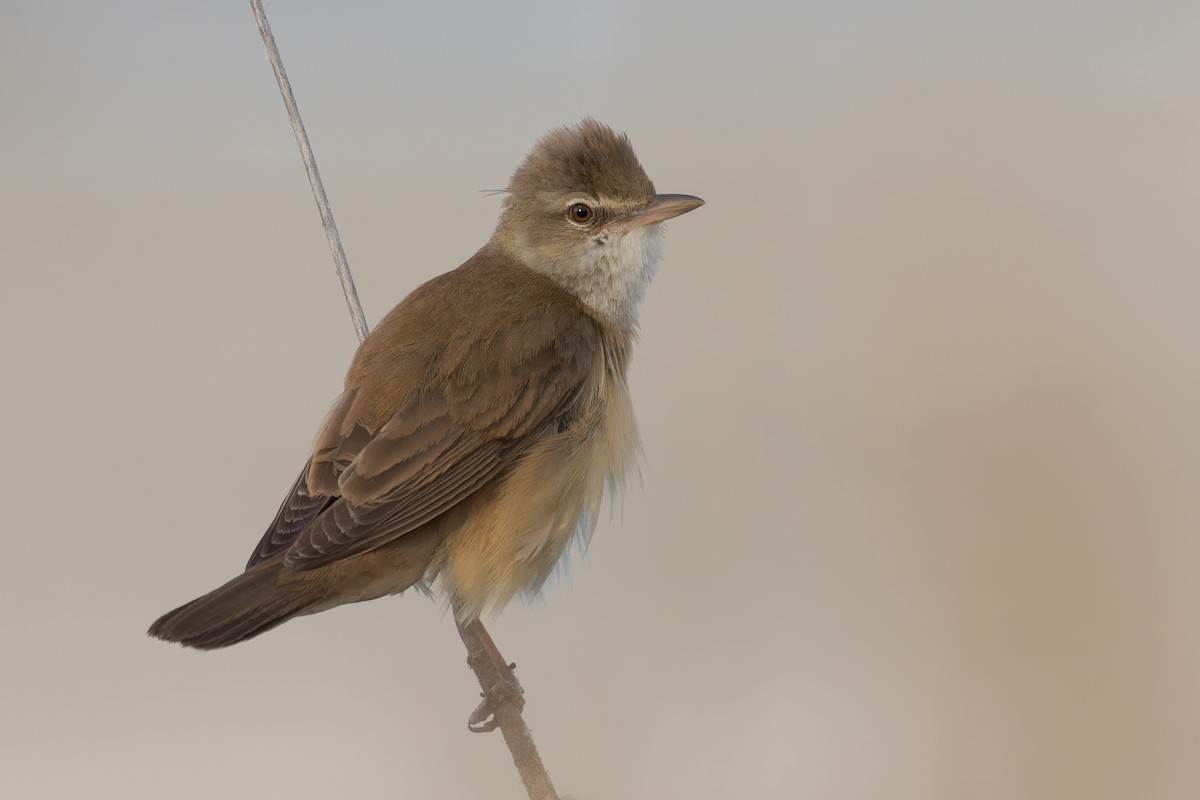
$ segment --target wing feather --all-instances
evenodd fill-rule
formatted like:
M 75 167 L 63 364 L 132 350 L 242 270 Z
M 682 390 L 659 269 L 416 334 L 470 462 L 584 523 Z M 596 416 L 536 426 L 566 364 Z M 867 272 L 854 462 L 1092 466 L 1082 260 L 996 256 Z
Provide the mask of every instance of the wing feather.
M 549 431 L 555 430 L 579 403 L 599 361 L 599 332 L 592 320 L 574 309 L 551 306 L 502 328 L 495 337 L 445 351 L 456 357 L 435 362 L 429 382 L 409 396 L 373 436 L 365 436 L 365 426 L 330 419 L 320 437 L 309 476 L 318 475 L 324 490 L 335 473 L 338 495 L 293 538 L 284 563 L 293 570 L 307 570 L 372 550 L 436 518 L 487 483 Z M 354 397 L 337 406 L 352 414 Z M 344 437 L 334 442 L 333 429 Z
M 302 532 L 312 524 L 338 498 L 321 495 L 311 495 L 308 491 L 306 478 L 309 468 L 307 463 L 281 505 L 274 519 L 251 556 L 246 566 L 247 570 L 257 564 L 270 559 L 291 546 Z

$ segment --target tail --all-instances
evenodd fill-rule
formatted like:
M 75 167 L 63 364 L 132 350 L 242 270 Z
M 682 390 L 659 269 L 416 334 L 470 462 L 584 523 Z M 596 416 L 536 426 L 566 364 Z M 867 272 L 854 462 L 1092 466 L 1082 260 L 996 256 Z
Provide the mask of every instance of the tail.
M 164 615 L 150 627 L 149 635 L 186 646 L 205 650 L 223 647 L 251 638 L 279 625 L 322 601 L 323 597 L 315 582 L 302 574 L 292 573 L 277 560 L 256 565 L 219 588 Z

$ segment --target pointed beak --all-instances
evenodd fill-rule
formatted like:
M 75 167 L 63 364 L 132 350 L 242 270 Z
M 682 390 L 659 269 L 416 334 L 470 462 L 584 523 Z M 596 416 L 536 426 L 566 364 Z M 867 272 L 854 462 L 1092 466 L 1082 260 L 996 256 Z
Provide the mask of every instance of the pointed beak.
M 683 214 L 704 205 L 704 201 L 698 197 L 680 194 L 661 194 L 653 196 L 650 204 L 631 215 L 619 221 L 618 225 L 626 231 L 649 225 L 656 224 Z

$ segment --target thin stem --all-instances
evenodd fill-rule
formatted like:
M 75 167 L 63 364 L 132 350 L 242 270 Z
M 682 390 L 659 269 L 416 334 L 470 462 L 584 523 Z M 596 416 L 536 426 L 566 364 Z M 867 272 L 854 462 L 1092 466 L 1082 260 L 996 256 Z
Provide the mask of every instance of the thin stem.
M 319 210 L 352 321 L 360 342 L 368 335 L 368 328 L 333 215 L 289 81 L 262 5 L 261 0 L 250 0 L 266 50 L 281 92 Z
M 523 691 L 512 669 L 496 660 L 498 653 L 490 636 L 480 621 L 476 620 L 468 625 L 458 625 L 458 631 L 468 652 L 467 662 L 476 674 L 484 699 L 469 721 L 469 728 L 477 733 L 499 728 L 508 747 L 530 800 L 559 800 L 531 733 L 520 712 L 524 704 Z
M 530 733 L 521 715 L 523 691 L 511 669 L 494 661 L 491 652 L 499 659 L 499 653 L 482 623 L 477 620 L 465 628 L 457 627 L 468 652 L 468 663 L 475 673 L 486 698 L 477 710 L 490 714 L 500 729 L 531 800 L 559 800 Z M 368 336 L 368 328 L 332 212 L 293 93 L 260 0 L 250 0 L 267 53 L 278 83 L 320 213 L 351 318 L 360 342 Z

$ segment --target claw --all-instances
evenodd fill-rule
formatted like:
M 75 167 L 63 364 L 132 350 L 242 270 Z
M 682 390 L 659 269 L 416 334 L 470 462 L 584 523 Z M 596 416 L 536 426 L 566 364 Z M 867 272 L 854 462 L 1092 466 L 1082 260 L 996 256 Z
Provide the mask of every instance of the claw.
M 507 706 L 511 706 L 519 715 L 525 704 L 522 688 L 511 671 L 515 664 L 510 666 L 508 675 L 504 676 L 485 693 L 481 694 L 482 700 L 468 717 L 468 730 L 477 733 L 485 733 L 495 730 L 499 725 L 499 712 Z

